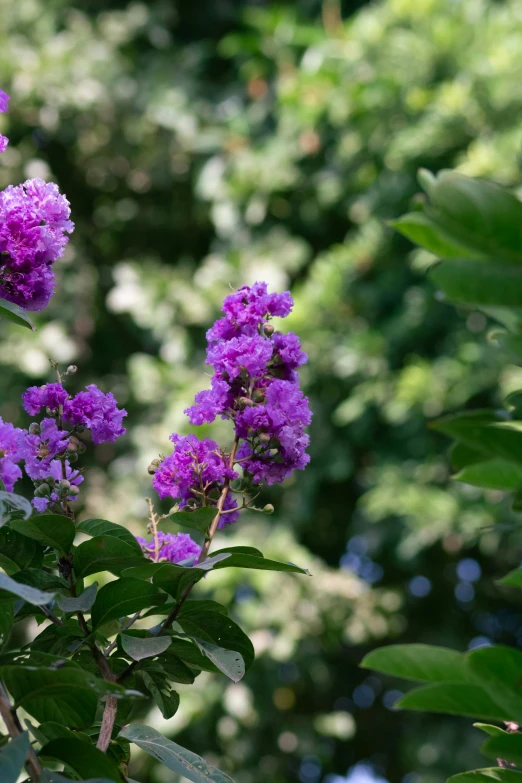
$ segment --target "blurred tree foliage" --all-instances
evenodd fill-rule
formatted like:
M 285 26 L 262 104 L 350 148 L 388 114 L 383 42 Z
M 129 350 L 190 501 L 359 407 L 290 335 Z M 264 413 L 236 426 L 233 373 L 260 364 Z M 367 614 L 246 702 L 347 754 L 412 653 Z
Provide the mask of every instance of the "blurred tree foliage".
M 387 0 L 369 5 L 335 2 L 172 2 L 0 0 L 0 83 L 13 96 L 7 122 L 12 143 L 0 160 L 0 187 L 34 176 L 56 179 L 70 199 L 77 228 L 61 266 L 59 291 L 32 336 L 14 328 L 0 346 L 0 414 L 20 425 L 18 397 L 27 384 L 47 378 L 48 358 L 80 365 L 76 383 L 95 382 L 113 391 L 129 411 L 130 431 L 122 447 L 100 447 L 97 457 L 108 469 L 90 473 L 90 513 L 143 529 L 150 458 L 168 449 L 168 434 L 188 428 L 182 412 L 205 380 L 200 370 L 205 331 L 229 287 L 265 278 L 276 288 L 291 286 L 297 303 L 290 327 L 302 336 L 310 356 L 306 381 L 315 412 L 311 467 L 292 485 L 271 494 L 278 513 L 267 523 L 255 518 L 229 534 L 239 543 L 263 544 L 266 556 L 291 554 L 314 573 L 314 580 L 263 574 L 220 577 L 218 595 L 254 633 L 258 659 L 245 683 L 230 687 L 203 679 L 166 729 L 243 783 L 292 781 L 338 783 L 376 778 L 409 783 L 437 783 L 456 770 L 477 766 L 479 740 L 466 721 L 390 714 L 397 683 L 356 669 L 364 651 L 388 640 L 432 642 L 464 650 L 484 637 L 511 644 L 521 640 L 521 613 L 494 587 L 493 578 L 519 562 L 520 539 L 510 526 L 511 512 L 501 493 L 476 490 L 449 484 L 442 437 L 426 429 L 426 419 L 456 408 L 494 404 L 522 382 L 518 368 L 500 368 L 484 315 L 447 307 L 423 276 L 429 258 L 387 227 L 386 221 L 416 206 L 416 169 L 450 167 L 518 186 L 522 137 L 522 10 L 518 0 Z M 487 573 L 476 595 L 473 586 L 482 567 Z M 509 555 L 494 555 L 503 536 Z M 165 780 L 150 766 L 150 783 Z M 142 759 L 143 780 L 151 759 Z

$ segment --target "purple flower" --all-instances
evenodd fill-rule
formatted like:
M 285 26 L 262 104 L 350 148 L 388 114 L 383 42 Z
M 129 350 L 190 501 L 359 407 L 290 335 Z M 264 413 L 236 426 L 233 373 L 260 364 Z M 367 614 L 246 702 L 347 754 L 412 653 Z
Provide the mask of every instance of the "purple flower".
M 126 430 L 122 425 L 122 420 L 127 414 L 126 410 L 117 408 L 117 402 L 111 392 L 104 394 L 96 385 L 92 384 L 86 387 L 87 391 L 80 392 L 71 399 L 67 400 L 64 405 L 63 416 L 64 421 L 76 426 L 80 425 L 91 430 L 93 442 L 97 444 L 108 442 L 113 442 L 119 437 L 125 434 Z
M 195 395 L 195 404 L 184 411 L 193 425 L 200 425 L 213 422 L 217 415 L 223 414 L 228 408 L 232 407 L 234 400 L 229 384 L 225 381 L 215 376 L 211 380 L 212 389 L 199 392 Z
M 160 530 L 157 534 L 159 547 L 158 554 L 158 560 L 166 560 L 175 564 L 180 563 L 191 558 L 198 558 L 202 548 L 193 540 L 189 534 L 181 533 L 176 534 L 166 533 Z M 136 538 L 144 553 L 156 562 L 156 549 L 154 539 L 147 541 L 144 537 L 137 536 Z
M 226 341 L 222 341 L 209 346 L 207 353 L 207 363 L 213 366 L 216 371 L 221 374 L 226 373 L 230 379 L 236 378 L 244 370 L 252 377 L 262 376 L 266 372 L 268 363 L 272 357 L 273 347 L 270 339 L 257 335 L 252 336 L 242 335 Z
M 32 416 L 37 415 L 43 407 L 48 408 L 53 411 L 57 411 L 64 404 L 68 397 L 68 393 L 63 387 L 61 383 L 50 383 L 39 387 L 35 386 L 28 388 L 22 396 L 23 405 L 27 413 Z
M 224 512 L 233 509 L 237 509 L 237 511 L 233 511 L 220 517 L 218 525 L 218 529 L 224 529 L 228 525 L 236 523 L 238 521 L 240 514 L 236 500 L 230 492 L 228 492 L 223 507 Z
M 272 316 L 286 317 L 291 311 L 293 304 L 293 300 L 290 292 L 267 294 L 267 284 L 263 282 L 257 282 L 251 287 L 245 286 L 225 298 L 222 310 L 225 313 L 225 317 L 217 321 L 207 333 L 207 338 L 209 342 L 222 339 L 229 340 L 240 333 L 251 335 L 256 333 L 259 326 Z
M 4 91 L 0 89 L 0 113 L 4 113 L 8 111 L 8 103 L 10 98 Z M 9 139 L 6 137 L 0 134 L 0 153 L 4 152 L 7 147 Z
M 78 470 L 72 469 L 68 460 L 61 461 L 55 459 L 50 462 L 47 476 L 41 476 L 41 478 L 53 478 L 57 483 L 63 479 L 69 480 L 71 485 L 78 486 L 85 480 Z M 54 491 L 51 491 L 50 497 L 34 497 L 32 503 L 39 512 L 45 511 L 51 504 L 60 502 L 60 495 Z M 74 495 L 67 495 L 67 502 L 76 502 L 78 496 Z
M 174 445 L 174 452 L 163 460 L 153 477 L 153 486 L 161 498 L 171 497 L 178 500 L 183 504 L 201 497 L 198 492 L 209 492 L 211 488 L 222 483 L 226 478 L 230 479 L 237 478 L 237 474 L 227 465 L 217 443 L 209 439 L 200 440 L 194 435 L 185 436 L 174 434 L 170 437 Z
M 275 365 L 282 365 L 288 370 L 294 370 L 306 363 L 308 358 L 307 354 L 301 350 L 302 347 L 298 336 L 293 333 L 288 333 L 274 332 L 272 340 L 275 353 Z
M 54 291 L 55 278 L 50 266 L 63 255 L 63 250 L 68 241 L 66 234 L 72 232 L 74 225 L 69 219 L 70 211 L 69 203 L 54 183 L 47 183 L 40 179 L 32 179 L 16 187 L 10 186 L 0 193 L 0 296 L 29 310 L 41 310 L 48 302 Z
M 65 431 L 59 429 L 55 419 L 46 418 L 41 421 L 39 434 L 25 433 L 24 453 L 26 474 L 33 480 L 39 480 L 44 479 L 51 475 L 50 470 L 51 462 L 58 456 L 65 452 L 69 443 L 69 434 Z
M 18 479 L 22 477 L 22 472 L 17 463 L 23 458 L 25 451 L 25 432 L 10 423 L 6 422 L 0 417 L 0 478 L 8 492 L 12 492 L 15 484 Z

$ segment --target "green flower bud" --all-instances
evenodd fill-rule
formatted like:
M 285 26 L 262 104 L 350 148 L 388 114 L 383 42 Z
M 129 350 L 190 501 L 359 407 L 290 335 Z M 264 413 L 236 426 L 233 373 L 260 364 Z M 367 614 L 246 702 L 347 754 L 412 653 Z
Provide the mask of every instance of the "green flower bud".
M 73 452 L 74 453 L 68 453 L 67 458 L 68 460 L 71 464 L 77 462 L 78 460 L 78 454 Z
M 274 506 L 271 504 L 266 504 L 263 509 L 263 512 L 270 515 L 274 513 Z
M 272 325 L 267 323 L 267 324 L 264 325 L 264 332 L 267 336 L 271 336 L 274 332 L 275 331 L 275 327 Z
M 261 443 L 268 444 L 271 440 L 271 435 L 268 433 L 261 432 L 259 436 L 259 440 Z
M 253 393 L 252 397 L 254 401 L 258 403 L 262 403 L 265 402 L 265 397 L 264 393 L 260 390 L 255 390 Z
M 73 485 L 71 485 L 69 489 L 67 494 L 71 496 L 77 496 L 80 494 L 80 490 L 77 486 Z
M 51 489 L 48 484 L 44 483 L 42 484 L 36 488 L 35 493 L 34 493 L 36 497 L 49 497 L 51 493 Z
M 29 427 L 28 430 L 30 434 L 34 435 L 38 435 L 40 432 L 40 425 L 36 422 L 32 422 Z
M 71 486 L 70 482 L 65 479 L 63 479 L 59 481 L 59 486 L 60 490 L 69 490 Z

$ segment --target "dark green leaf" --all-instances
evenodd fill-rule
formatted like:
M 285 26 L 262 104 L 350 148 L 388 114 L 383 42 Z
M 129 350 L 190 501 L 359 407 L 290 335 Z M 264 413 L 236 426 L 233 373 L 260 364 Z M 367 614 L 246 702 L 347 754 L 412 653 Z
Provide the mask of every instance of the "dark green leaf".
M 33 540 L 24 536 L 9 527 L 6 526 L 0 529 L 0 566 L 11 575 L 18 570 L 23 570 L 27 568 L 32 564 L 36 567 L 42 563 L 43 555 L 43 551 L 40 545 Z
M 202 653 L 212 661 L 219 670 L 235 683 L 239 682 L 244 677 L 245 671 L 245 665 L 242 656 L 237 652 L 195 639 L 196 644 Z
M 419 682 L 459 682 L 466 681 L 465 660 L 463 655 L 453 650 L 442 647 L 419 644 L 401 644 L 382 647 L 371 652 L 363 660 L 361 664 L 363 668 L 375 670 L 379 672 Z
M 0 648 L 1 650 L 8 640 L 14 623 L 14 601 L 0 601 Z
M 228 609 L 224 605 L 212 600 L 200 600 L 194 599 L 185 601 L 180 609 L 179 616 L 186 616 L 203 611 L 211 611 L 219 613 L 219 614 L 228 615 Z
M 254 649 L 250 640 L 240 627 L 229 618 L 215 612 L 203 611 L 177 618 L 179 623 L 187 635 L 201 641 L 210 643 L 226 649 L 234 651 L 241 654 L 247 671 L 254 659 Z
M 65 612 L 78 612 L 76 611 L 88 612 L 94 603 L 96 597 L 98 585 L 95 581 L 93 584 L 86 588 L 80 596 L 76 597 L 72 597 L 58 596 L 57 602 L 60 609 Z
M 522 735 L 515 733 L 505 733 L 495 736 L 485 742 L 482 746 L 481 750 L 487 756 L 493 758 L 501 758 L 518 766 L 522 766 Z
M 171 639 L 165 636 L 159 637 L 155 637 L 141 638 L 121 633 L 120 637 L 122 649 L 134 660 L 137 661 L 159 655 L 167 650 L 171 643 Z
M 450 682 L 426 685 L 412 690 L 400 699 L 395 706 L 399 708 L 432 712 L 440 712 L 455 715 L 459 715 L 482 719 L 499 721 L 510 720 L 510 716 L 490 697 L 488 693 L 475 684 L 457 683 Z
M 478 728 L 483 731 L 487 734 L 491 736 L 498 736 L 506 734 L 507 732 L 499 727 L 491 724 L 477 723 L 473 723 L 474 727 Z
M 505 586 L 521 588 L 522 590 L 522 568 L 518 568 L 510 572 L 497 583 Z
M 106 536 L 116 538 L 123 541 L 128 544 L 139 554 L 141 554 L 141 547 L 131 532 L 126 528 L 121 525 L 106 520 L 98 519 L 88 519 L 79 523 L 77 530 L 86 534 L 92 537 Z
M 15 595 L 34 605 L 44 605 L 50 603 L 54 598 L 55 593 L 42 591 L 17 582 L 5 574 L 0 573 L 0 589 Z
M 3 319 L 11 321 L 18 325 L 26 327 L 33 331 L 37 330 L 25 311 L 17 305 L 4 299 L 0 299 L 0 319 Z
M 54 740 L 44 746 L 40 752 L 42 756 L 55 759 L 67 765 L 77 774 L 83 777 L 90 776 L 101 777 L 119 783 L 126 783 L 124 778 L 114 763 L 103 752 L 79 739 L 63 738 Z
M 475 770 L 455 775 L 449 778 L 447 783 L 490 783 L 493 781 L 497 781 L 501 783 L 522 783 L 522 772 L 504 768 L 494 767 Z
M 153 728 L 143 725 L 134 724 L 125 728 L 119 735 L 131 741 L 147 753 L 157 759 L 175 773 L 195 783 L 234 783 L 230 777 L 216 768 L 208 764 L 200 757 L 165 738 Z
M 116 575 L 120 575 L 123 570 L 130 567 L 140 565 L 146 559 L 133 546 L 118 537 L 105 535 L 95 537 L 79 545 L 74 552 L 74 569 L 78 578 L 83 578 L 92 574 L 107 570 Z
M 97 628 L 111 620 L 126 616 L 148 607 L 164 603 L 167 599 L 166 595 L 149 583 L 138 579 L 126 578 L 121 578 L 102 587 L 99 591 L 91 612 L 93 627 Z
M 453 476 L 454 479 L 474 486 L 505 491 L 515 491 L 522 486 L 522 465 L 499 458 L 495 458 L 484 462 L 475 463 L 464 468 Z
M 168 685 L 163 671 L 159 670 L 143 670 L 138 673 L 143 680 L 145 686 L 150 692 L 155 702 L 165 719 L 170 719 L 177 711 L 180 701 L 179 694 L 175 691 L 170 689 Z
M 44 545 L 56 549 L 62 554 L 67 554 L 71 549 L 75 534 L 75 527 L 73 521 L 67 517 L 53 514 L 49 514 L 30 518 L 26 521 L 18 520 L 11 521 L 11 527 L 18 532 Z
M 61 773 L 45 769 L 40 778 L 41 783 L 70 783 L 70 778 L 66 778 Z M 79 783 L 112 783 L 112 779 L 104 778 L 89 778 L 91 779 L 79 781 Z M 127 783 L 131 783 L 129 778 Z
M 36 727 L 26 718 L 25 723 L 38 741 L 43 745 L 52 740 L 63 738 L 68 738 L 79 739 L 90 744 L 91 740 L 87 734 L 82 732 L 74 732 L 63 725 L 53 722 L 49 722 L 43 723 Z
M 281 571 L 298 573 L 310 575 L 309 571 L 291 563 L 284 563 L 267 559 L 261 553 L 257 554 L 246 552 L 244 547 L 227 547 L 214 553 L 212 557 L 215 558 L 228 553 L 230 556 L 214 564 L 213 568 L 218 569 L 232 567 L 237 567 L 260 570 Z
M 174 636 L 168 652 L 161 657 L 164 667 L 168 669 L 168 665 L 166 659 L 175 659 L 175 666 L 179 658 L 190 666 L 205 671 L 218 672 L 217 667 L 204 656 L 193 642 L 183 639 L 178 638 Z
M 480 687 L 484 689 L 489 695 L 509 717 L 510 720 L 522 722 L 522 692 L 521 688 L 522 652 L 513 648 L 497 645 L 499 646 L 486 647 L 475 650 L 466 655 L 466 667 L 468 671 Z
M 399 219 L 390 222 L 390 225 L 407 238 L 426 249 L 440 258 L 457 258 L 465 256 L 470 253 L 465 246 L 455 241 L 421 211 L 402 215 Z
M 30 745 L 28 733 L 24 732 L 7 743 L 0 752 L 0 780 L 4 783 L 16 783 L 23 769 L 26 760 Z
M 216 510 L 211 508 L 201 508 L 190 512 L 184 511 L 174 513 L 169 515 L 169 519 L 179 525 L 205 533 L 207 532 L 211 522 L 216 515 Z
M 489 306 L 522 307 L 522 265 L 514 266 L 493 261 L 480 261 L 464 258 L 447 261 L 443 261 L 430 269 L 429 276 L 437 287 L 441 289 L 450 300 L 470 305 L 478 306 L 482 305 Z
M 483 453 L 485 458 L 498 457 L 511 461 L 522 463 L 522 422 L 502 422 L 487 420 L 483 416 L 465 415 L 457 415 L 444 418 L 430 424 L 432 428 L 461 441 L 468 446 Z

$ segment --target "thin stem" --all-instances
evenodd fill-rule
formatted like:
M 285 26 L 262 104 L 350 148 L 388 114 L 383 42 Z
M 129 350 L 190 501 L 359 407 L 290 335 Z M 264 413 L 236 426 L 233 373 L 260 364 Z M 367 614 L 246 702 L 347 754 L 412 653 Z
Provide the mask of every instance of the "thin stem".
M 223 509 L 230 487 L 230 479 L 226 477 L 221 494 L 216 507 L 216 514 L 211 523 L 208 534 L 196 564 L 197 566 L 206 559 L 214 536 L 218 528 L 219 521 L 223 513 Z M 165 631 L 176 619 L 184 603 L 188 597 L 194 585 L 189 585 L 182 594 L 178 602 L 167 617 L 152 635 L 156 637 L 162 635 Z M 116 679 L 118 683 L 122 681 L 132 674 L 138 663 L 134 660 Z M 231 468 L 234 463 L 235 456 L 238 446 L 239 440 L 236 435 L 231 452 L 229 464 Z
M 11 704 L 4 686 L 0 682 L 0 714 L 5 724 L 11 738 L 13 739 L 20 735 L 23 731 L 22 727 L 15 710 Z M 33 783 L 39 783 L 42 767 L 32 747 L 30 747 L 25 765 L 27 771 Z
M 96 747 L 100 750 L 105 753 L 111 741 L 111 739 L 117 712 L 117 701 L 116 697 L 112 695 L 107 695 L 98 741 Z
M 149 506 L 149 520 L 151 524 L 152 528 L 154 544 L 154 558 L 153 562 L 158 562 L 159 558 L 159 551 L 160 549 L 158 535 L 158 522 L 157 518 L 151 498 L 145 498 Z
M 120 632 L 127 630 L 140 618 L 141 614 L 141 609 L 121 627 Z M 117 637 L 107 648 L 104 653 L 104 657 L 108 658 L 111 652 L 113 651 L 117 644 Z
M 64 624 L 62 620 L 55 615 L 46 605 L 38 606 L 46 616 L 50 620 L 55 624 L 61 626 Z

